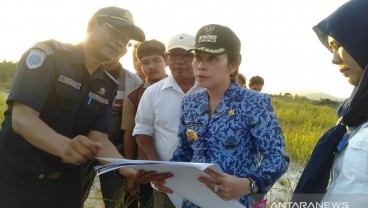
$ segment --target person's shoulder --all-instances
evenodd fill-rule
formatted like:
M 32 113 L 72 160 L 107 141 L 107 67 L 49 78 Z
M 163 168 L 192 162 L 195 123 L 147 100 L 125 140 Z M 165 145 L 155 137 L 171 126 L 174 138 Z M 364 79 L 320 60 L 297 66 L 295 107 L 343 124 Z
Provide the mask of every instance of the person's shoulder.
M 140 77 L 136 74 L 124 68 L 123 69 L 123 70 L 125 78 L 125 89 L 126 93 L 129 93 L 137 87 L 141 85 L 143 83 Z
M 249 100 L 251 102 L 246 102 L 247 104 L 256 108 L 261 108 L 266 107 L 269 111 L 273 111 L 272 102 L 271 97 L 267 93 L 255 91 L 256 90 L 246 89 L 247 92 L 246 93 L 245 99 Z
M 250 90 L 246 88 L 240 86 L 235 82 L 231 84 L 229 89 L 228 90 L 228 94 L 231 96 L 236 96 L 238 99 L 243 98 L 244 98 L 244 96 L 252 94 L 252 92 L 249 92 Z
M 207 96 L 207 91 L 205 90 L 201 90 L 201 91 L 190 94 L 185 95 L 183 98 L 183 102 L 200 102 L 204 100 L 205 96 Z
M 257 105 L 261 102 L 266 102 L 270 101 L 270 98 L 268 94 L 266 93 L 256 91 L 251 89 L 238 87 L 240 88 L 237 88 L 235 93 L 234 96 L 236 96 L 236 100 L 240 102 L 244 100 L 250 101 L 244 103 L 248 103 L 252 105 Z
M 130 93 L 127 94 L 132 94 L 134 92 L 140 91 L 140 89 L 143 89 L 145 84 L 146 83 L 143 83 L 137 86 L 133 89 L 132 90 Z
M 140 93 L 138 92 L 142 92 L 140 91 L 145 90 L 144 85 L 146 84 L 142 83 L 141 85 L 135 87 L 132 91 L 128 93 L 128 98 L 130 96 L 134 96 L 135 95 Z
M 42 51 L 45 55 L 50 55 L 55 53 L 56 52 L 71 52 L 73 47 L 73 45 L 68 43 L 64 43 L 56 40 L 51 39 L 49 40 L 38 42 L 31 47 L 30 49 L 33 50 L 38 50 Z
M 181 101 L 181 107 L 183 111 L 184 112 L 191 111 L 196 113 L 197 114 L 201 114 L 201 113 L 203 110 L 203 106 L 209 106 L 205 103 L 208 102 L 207 96 L 207 91 L 202 91 L 197 93 L 189 94 L 185 95 Z
M 124 72 L 127 78 L 134 80 L 136 82 L 142 83 L 142 82 L 141 78 L 137 74 L 130 71 L 124 68 Z
M 258 93 L 265 98 L 270 98 L 271 97 L 268 93 L 260 92 Z
M 74 45 L 73 45 L 69 43 L 65 43 L 60 41 L 54 40 L 50 40 L 51 43 L 53 47 L 56 51 L 64 52 L 68 52 L 68 53 L 72 52 Z
M 261 99 L 270 99 L 270 97 L 267 93 L 255 91 L 254 90 L 250 90 L 254 92 L 254 96 L 255 96 Z
M 169 78 L 167 77 L 153 84 L 148 87 L 147 86 L 147 91 L 158 91 L 162 89 L 162 88 L 165 84 L 166 83 L 169 81 Z
M 27 51 L 23 56 L 25 59 L 26 64 L 29 69 L 35 69 L 40 67 L 45 63 L 43 62 L 53 56 L 59 52 L 71 52 L 71 48 L 72 46 L 71 44 L 67 44 L 54 40 L 50 40 L 42 41 L 35 44 L 30 48 Z
M 244 90 L 245 92 L 248 96 L 257 97 L 261 97 L 263 96 L 262 94 L 264 93 L 258 92 L 258 91 L 246 88 L 243 88 L 243 92 Z

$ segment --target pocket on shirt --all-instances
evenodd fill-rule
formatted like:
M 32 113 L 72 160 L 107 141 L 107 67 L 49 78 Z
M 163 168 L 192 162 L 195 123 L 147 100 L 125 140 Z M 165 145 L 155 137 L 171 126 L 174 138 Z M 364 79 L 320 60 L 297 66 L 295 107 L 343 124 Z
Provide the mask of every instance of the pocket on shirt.
M 352 179 L 357 182 L 360 183 L 368 184 L 368 129 L 362 129 L 351 138 L 348 144 L 344 157 L 343 172 L 345 172 L 347 177 Z
M 57 83 L 55 86 L 55 90 L 57 98 L 55 101 L 55 111 L 62 115 L 72 115 L 76 113 L 77 109 L 77 103 L 79 102 L 80 98 L 80 92 L 79 90 L 67 85 L 61 83 Z
M 80 99 L 80 92 L 79 90 L 72 87 L 64 84 L 58 84 L 60 83 L 56 84 L 55 88 L 57 96 L 58 96 L 63 99 L 69 100 L 76 101 Z

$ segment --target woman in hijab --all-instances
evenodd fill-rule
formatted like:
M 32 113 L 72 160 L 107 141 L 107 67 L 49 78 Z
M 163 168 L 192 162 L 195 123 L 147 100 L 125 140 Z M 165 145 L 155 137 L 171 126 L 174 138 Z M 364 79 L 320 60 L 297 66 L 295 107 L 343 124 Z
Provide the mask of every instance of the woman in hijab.
M 311 158 L 306 166 L 295 190 L 292 201 L 299 202 L 314 202 L 322 200 L 324 202 L 341 202 L 350 207 L 365 207 L 368 203 L 368 99 L 368 7 L 368 1 L 364 0 L 351 0 L 344 4 L 333 13 L 313 28 L 320 40 L 332 53 L 332 63 L 338 66 L 339 71 L 347 80 L 351 84 L 355 86 L 351 96 L 338 108 L 338 114 L 340 118 L 338 124 L 327 132 L 317 143 L 313 151 Z

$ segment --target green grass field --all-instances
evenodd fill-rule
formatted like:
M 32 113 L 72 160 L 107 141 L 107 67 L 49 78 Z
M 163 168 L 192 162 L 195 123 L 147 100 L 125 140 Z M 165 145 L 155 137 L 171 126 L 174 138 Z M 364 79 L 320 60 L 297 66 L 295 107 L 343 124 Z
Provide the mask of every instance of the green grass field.
M 5 95 L 4 95 L 0 93 L 0 121 L 2 122 L 4 118 L 4 112 L 6 109 L 5 99 Z M 1 129 L 1 124 L 0 127 Z
M 283 97 L 272 97 L 275 112 L 279 120 L 284 134 L 287 151 L 292 160 L 302 165 L 306 163 L 316 142 L 324 132 L 332 127 L 337 122 L 336 108 L 333 107 L 316 105 L 306 102 L 299 102 L 292 99 Z
M 287 151 L 292 160 L 302 165 L 308 160 L 316 140 L 328 129 L 332 127 L 337 122 L 336 108 L 325 106 L 315 105 L 307 102 L 285 97 L 273 97 L 272 100 L 276 114 L 280 122 L 284 134 Z M 0 96 L 0 121 L 2 121 L 4 117 L 3 113 L 6 108 L 5 100 L 4 96 Z
M 273 103 L 276 115 L 280 122 L 283 132 L 285 138 L 286 150 L 292 161 L 298 163 L 301 167 L 305 165 L 317 140 L 324 132 L 335 124 L 337 120 L 336 111 L 336 107 L 331 107 L 324 105 L 316 105 L 309 101 L 304 99 L 302 99 L 278 96 L 271 99 Z M 84 208 L 102 208 L 104 207 L 99 187 L 93 187 L 88 199 L 84 205 Z M 283 188 L 284 198 L 289 199 L 294 188 L 291 181 L 287 178 L 278 181 Z M 2 121 L 4 117 L 3 113 L 6 108 L 5 100 L 4 96 L 0 96 L 0 121 Z M 269 202 L 279 201 L 281 200 L 270 195 Z

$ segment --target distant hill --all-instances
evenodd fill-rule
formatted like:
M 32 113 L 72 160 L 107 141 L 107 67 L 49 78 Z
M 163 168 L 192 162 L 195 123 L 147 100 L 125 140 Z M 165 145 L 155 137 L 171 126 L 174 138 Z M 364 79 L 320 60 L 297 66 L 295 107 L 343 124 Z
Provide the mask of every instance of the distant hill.
M 282 94 L 286 93 L 290 93 L 291 94 L 294 96 L 296 95 L 300 96 L 304 96 L 309 99 L 312 100 L 328 99 L 331 100 L 340 102 L 345 100 L 347 98 L 339 98 L 325 93 L 318 91 L 320 90 L 314 89 L 305 89 L 303 90 L 292 90 L 283 92 Z
M 309 99 L 314 100 L 327 99 L 335 101 L 343 101 L 346 99 L 342 98 L 338 98 L 321 92 L 317 92 L 308 94 L 301 95 L 307 97 Z

